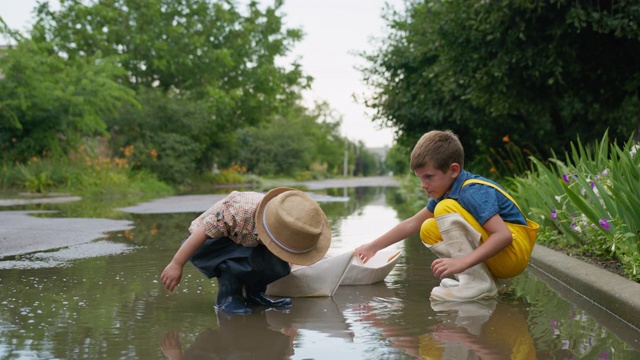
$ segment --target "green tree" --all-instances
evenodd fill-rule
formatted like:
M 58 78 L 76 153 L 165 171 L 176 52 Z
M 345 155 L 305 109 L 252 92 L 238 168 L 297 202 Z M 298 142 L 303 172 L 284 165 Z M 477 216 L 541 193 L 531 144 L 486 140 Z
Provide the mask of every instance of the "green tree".
M 286 111 L 300 99 L 300 91 L 308 86 L 311 79 L 305 76 L 297 62 L 281 65 L 277 59 L 285 56 L 302 35 L 301 30 L 284 28 L 279 12 L 282 0 L 262 10 L 255 1 L 249 3 L 243 12 L 238 10 L 235 1 L 190 0 L 88 0 L 60 0 L 60 9 L 53 11 L 45 2 L 37 8 L 37 21 L 31 33 L 32 39 L 55 44 L 55 51 L 71 59 L 80 59 L 99 54 L 115 57 L 125 71 L 119 79 L 136 91 L 146 108 L 139 112 L 129 107 L 121 109 L 125 114 L 109 118 L 109 133 L 119 138 L 112 143 L 118 147 L 135 146 L 138 155 L 157 150 L 157 161 L 139 161 L 140 166 L 149 168 L 166 180 L 176 179 L 176 174 L 182 172 L 181 179 L 192 171 L 208 171 L 219 158 L 232 158 L 238 129 L 257 126 Z M 175 108 L 179 106 L 194 106 L 189 117 L 182 119 L 189 111 Z M 166 95 L 150 92 L 144 89 L 157 89 Z
M 627 0 L 611 2 L 555 0 L 542 1 L 530 0 L 486 1 L 463 0 L 425 0 L 410 2 L 406 14 L 390 11 L 386 17 L 393 34 L 380 45 L 380 50 L 364 55 L 370 65 L 364 69 L 365 79 L 377 92 L 365 103 L 374 110 L 376 121 L 397 127 L 400 142 L 410 148 L 425 131 L 437 128 L 449 128 L 460 135 L 469 159 L 488 154 L 489 149 L 502 146 L 504 136 L 509 135 L 512 142 L 548 157 L 552 148 L 559 153 L 577 136 L 586 141 L 597 140 L 609 126 L 612 138 L 623 140 L 638 126 L 640 78 L 640 31 L 636 28 L 640 18 L 640 5 L 635 1 Z
M 380 175 L 383 167 L 380 157 L 367 150 L 364 146 L 364 143 L 360 142 L 359 147 L 357 153 L 355 157 L 355 163 L 354 176 L 373 176 Z
M 282 175 L 295 176 L 311 170 L 311 166 L 315 164 L 318 168 L 322 168 L 322 172 L 334 175 L 343 161 L 344 139 L 339 136 L 340 119 L 335 119 L 326 104 L 319 104 L 311 111 L 300 105 L 295 106 L 280 116 L 276 116 L 272 121 L 253 128 L 244 129 L 239 132 L 237 144 L 239 156 L 224 160 L 223 165 L 227 166 L 236 161 L 247 167 L 248 171 L 260 175 Z
M 175 184 L 187 183 L 194 178 L 195 173 L 206 167 L 205 163 L 209 157 L 203 155 L 208 142 L 220 132 L 228 131 L 229 124 L 212 120 L 205 101 L 176 96 L 170 92 L 166 93 L 159 89 L 140 89 L 136 97 L 141 106 L 123 106 L 116 115 L 106 119 L 110 129 L 110 139 L 111 147 L 122 158 L 127 158 L 135 169 L 146 169 L 156 174 L 160 180 Z
M 60 10 L 52 11 L 46 2 L 39 6 L 37 13 L 38 20 L 32 32 L 32 37 L 56 43 L 56 50 L 71 58 L 90 56 L 99 52 L 107 56 L 117 56 L 128 73 L 121 79 L 135 89 L 157 87 L 167 92 L 173 89 L 180 95 L 190 94 L 192 98 L 207 100 L 213 116 L 232 123 L 237 127 L 257 124 L 299 98 L 299 89 L 307 87 L 307 79 L 295 61 L 287 67 L 276 65 L 276 58 L 284 56 L 302 36 L 300 30 L 283 28 L 282 20 L 277 13 L 283 2 L 279 1 L 262 11 L 255 1 L 249 2 L 245 16 L 237 10 L 235 1 L 187 0 L 89 0 L 60 0 Z
M 306 126 L 311 136 L 314 150 L 313 162 L 326 168 L 326 175 L 331 176 L 342 175 L 344 158 L 344 149 L 346 140 L 340 134 L 340 128 L 343 121 L 342 116 L 330 108 L 329 104 L 325 102 L 316 103 L 312 109 L 307 109 L 302 116 L 305 120 L 304 126 Z M 300 111 L 304 110 L 301 106 Z
M 395 144 L 388 152 L 385 159 L 385 165 L 394 175 L 399 176 L 403 176 L 411 172 L 409 163 L 410 157 L 410 150 L 403 146 L 399 144 Z
M 33 157 L 66 156 L 69 151 L 76 150 L 82 142 L 83 137 L 106 134 L 106 125 L 102 118 L 113 113 L 124 103 L 135 104 L 132 91 L 115 80 L 124 73 L 113 61 L 98 54 L 83 58 L 67 59 L 59 55 L 49 43 L 40 43 L 25 39 L 17 39 L 17 45 L 4 50 L 0 58 L 0 131 L 0 148 L 4 159 L 20 162 Z

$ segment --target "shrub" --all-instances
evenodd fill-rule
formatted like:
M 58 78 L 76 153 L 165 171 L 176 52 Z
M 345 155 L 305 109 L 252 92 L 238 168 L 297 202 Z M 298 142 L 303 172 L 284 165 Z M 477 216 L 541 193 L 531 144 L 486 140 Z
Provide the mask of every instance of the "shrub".
M 559 246 L 576 246 L 586 252 L 619 260 L 630 277 L 636 280 L 640 279 L 640 158 L 637 154 L 640 146 L 632 141 L 633 137 L 622 147 L 614 143 L 608 143 L 606 133 L 601 142 L 596 142 L 591 146 L 583 146 L 579 140 L 571 146 L 572 151 L 565 155 L 567 161 L 563 162 L 554 157 L 546 164 L 532 157 L 536 169 L 523 177 L 512 179 L 511 183 L 514 195 L 541 225 L 555 228 L 565 236 Z M 542 244 L 546 240 L 541 238 Z

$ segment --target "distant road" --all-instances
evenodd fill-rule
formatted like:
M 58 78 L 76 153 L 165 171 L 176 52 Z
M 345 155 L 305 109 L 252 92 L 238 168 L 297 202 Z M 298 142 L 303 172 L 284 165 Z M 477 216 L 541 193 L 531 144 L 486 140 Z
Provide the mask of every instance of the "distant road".
M 290 186 L 295 185 L 305 186 L 312 190 L 328 188 L 355 187 L 388 187 L 399 186 L 400 182 L 391 176 L 380 176 L 376 177 L 359 177 L 343 179 L 332 179 L 312 181 L 297 182 L 292 184 L 288 184 Z M 282 185 L 276 185 L 279 186 L 285 186 L 286 184 Z

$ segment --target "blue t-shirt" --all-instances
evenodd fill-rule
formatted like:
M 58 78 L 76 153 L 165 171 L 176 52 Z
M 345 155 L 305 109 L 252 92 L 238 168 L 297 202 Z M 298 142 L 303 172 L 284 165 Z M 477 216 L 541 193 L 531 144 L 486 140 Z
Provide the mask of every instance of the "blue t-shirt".
M 430 199 L 426 207 L 432 214 L 439 202 L 447 198 L 454 199 L 478 221 L 482 225 L 489 219 L 498 213 L 505 222 L 518 224 L 527 225 L 526 219 L 522 213 L 514 203 L 497 190 L 484 184 L 472 183 L 462 186 L 465 181 L 471 179 L 476 179 L 486 181 L 496 185 L 502 189 L 505 189 L 496 183 L 483 177 L 471 173 L 463 169 L 454 182 L 449 193 L 444 195 L 438 199 Z

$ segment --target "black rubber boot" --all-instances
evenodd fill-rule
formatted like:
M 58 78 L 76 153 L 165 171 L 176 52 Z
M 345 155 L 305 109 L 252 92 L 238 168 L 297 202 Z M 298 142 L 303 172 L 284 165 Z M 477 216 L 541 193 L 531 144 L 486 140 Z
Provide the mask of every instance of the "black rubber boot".
M 218 280 L 218 293 L 215 305 L 216 309 L 227 313 L 238 314 L 248 314 L 253 311 L 245 305 L 245 301 L 242 295 L 242 284 L 234 276 L 227 272 L 221 271 Z
M 247 303 L 254 305 L 265 306 L 265 307 L 282 309 L 292 307 L 292 300 L 289 298 L 283 298 L 275 300 L 269 298 L 264 295 L 264 291 L 266 291 L 266 286 L 257 286 L 248 286 L 245 288 L 246 296 Z

